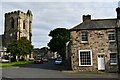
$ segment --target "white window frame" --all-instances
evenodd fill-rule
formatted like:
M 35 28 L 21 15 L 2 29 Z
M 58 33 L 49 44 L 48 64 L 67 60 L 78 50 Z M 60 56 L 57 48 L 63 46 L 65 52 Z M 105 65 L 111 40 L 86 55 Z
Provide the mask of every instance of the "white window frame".
M 116 63 L 111 63 L 111 62 L 110 60 L 110 65 L 117 65 L 117 53 L 115 51 L 114 53 L 110 53 L 110 56 L 112 54 L 116 54 Z M 111 61 L 111 56 L 110 59 Z
M 92 56 L 92 50 L 80 50 L 78 51 L 79 55 L 78 53 L 79 57 L 79 66 L 92 66 L 93 65 Z M 92 65 L 81 65 L 80 54 L 80 52 L 90 52 L 91 64 Z
M 108 32 L 108 38 L 109 42 L 115 42 L 116 41 L 115 38 L 115 32 Z M 114 34 L 114 40 L 109 40 L 109 36 L 110 34 Z
M 88 32 L 84 31 L 85 32 L 81 32 L 81 43 L 88 43 L 88 36 Z M 83 40 L 83 36 L 86 37 L 87 37 L 87 40 Z M 87 36 L 83 35 L 83 33 L 87 33 Z

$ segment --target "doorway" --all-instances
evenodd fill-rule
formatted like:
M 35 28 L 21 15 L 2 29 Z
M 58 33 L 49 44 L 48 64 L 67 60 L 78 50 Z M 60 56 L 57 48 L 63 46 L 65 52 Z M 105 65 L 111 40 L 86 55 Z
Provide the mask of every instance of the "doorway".
M 101 71 L 105 70 L 104 57 L 104 55 L 98 55 L 98 70 L 103 70 Z

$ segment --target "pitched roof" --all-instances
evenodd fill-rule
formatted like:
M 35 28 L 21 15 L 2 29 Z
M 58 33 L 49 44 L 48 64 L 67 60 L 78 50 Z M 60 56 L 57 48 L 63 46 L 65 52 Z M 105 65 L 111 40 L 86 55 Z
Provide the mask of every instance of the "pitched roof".
M 117 19 L 94 19 L 96 20 L 85 21 L 74 27 L 69 30 L 73 30 L 86 29 L 102 29 L 111 28 L 115 28 L 117 25 L 117 21 L 116 23 Z

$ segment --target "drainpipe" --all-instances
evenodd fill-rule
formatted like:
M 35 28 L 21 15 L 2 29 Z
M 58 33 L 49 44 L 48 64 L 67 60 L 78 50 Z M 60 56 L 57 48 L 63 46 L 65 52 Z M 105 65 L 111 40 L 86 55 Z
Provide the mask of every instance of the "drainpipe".
M 118 36 L 119 38 L 118 30 L 119 32 L 119 27 L 117 28 L 116 29 L 116 37 L 117 49 L 117 55 L 118 67 L 118 73 L 120 73 L 120 56 L 119 58 L 120 55 L 119 46 L 120 48 L 119 43 L 119 42 L 118 38 L 119 40 Z
M 120 40 L 118 40 L 119 38 L 118 39 L 119 35 L 118 32 L 120 28 L 120 7 L 118 7 L 117 9 L 116 7 L 117 16 L 117 20 L 116 33 L 116 37 L 117 49 L 117 55 L 118 67 L 118 73 L 120 73 L 120 55 L 119 46 L 120 46 L 118 41 Z

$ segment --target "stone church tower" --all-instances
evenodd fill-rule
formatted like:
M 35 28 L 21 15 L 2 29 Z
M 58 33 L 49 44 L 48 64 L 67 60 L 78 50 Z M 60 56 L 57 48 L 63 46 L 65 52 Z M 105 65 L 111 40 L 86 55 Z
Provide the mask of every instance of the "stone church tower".
M 19 40 L 21 37 L 25 37 L 29 40 L 31 41 L 32 31 L 31 32 L 32 27 L 31 29 L 32 25 L 32 13 L 29 9 L 27 12 L 28 13 L 21 12 L 23 11 L 18 10 L 18 11 L 11 12 L 9 13 L 5 13 L 5 27 L 4 31 L 5 29 L 4 34 L 4 46 L 7 47 L 9 43 L 15 40 Z

